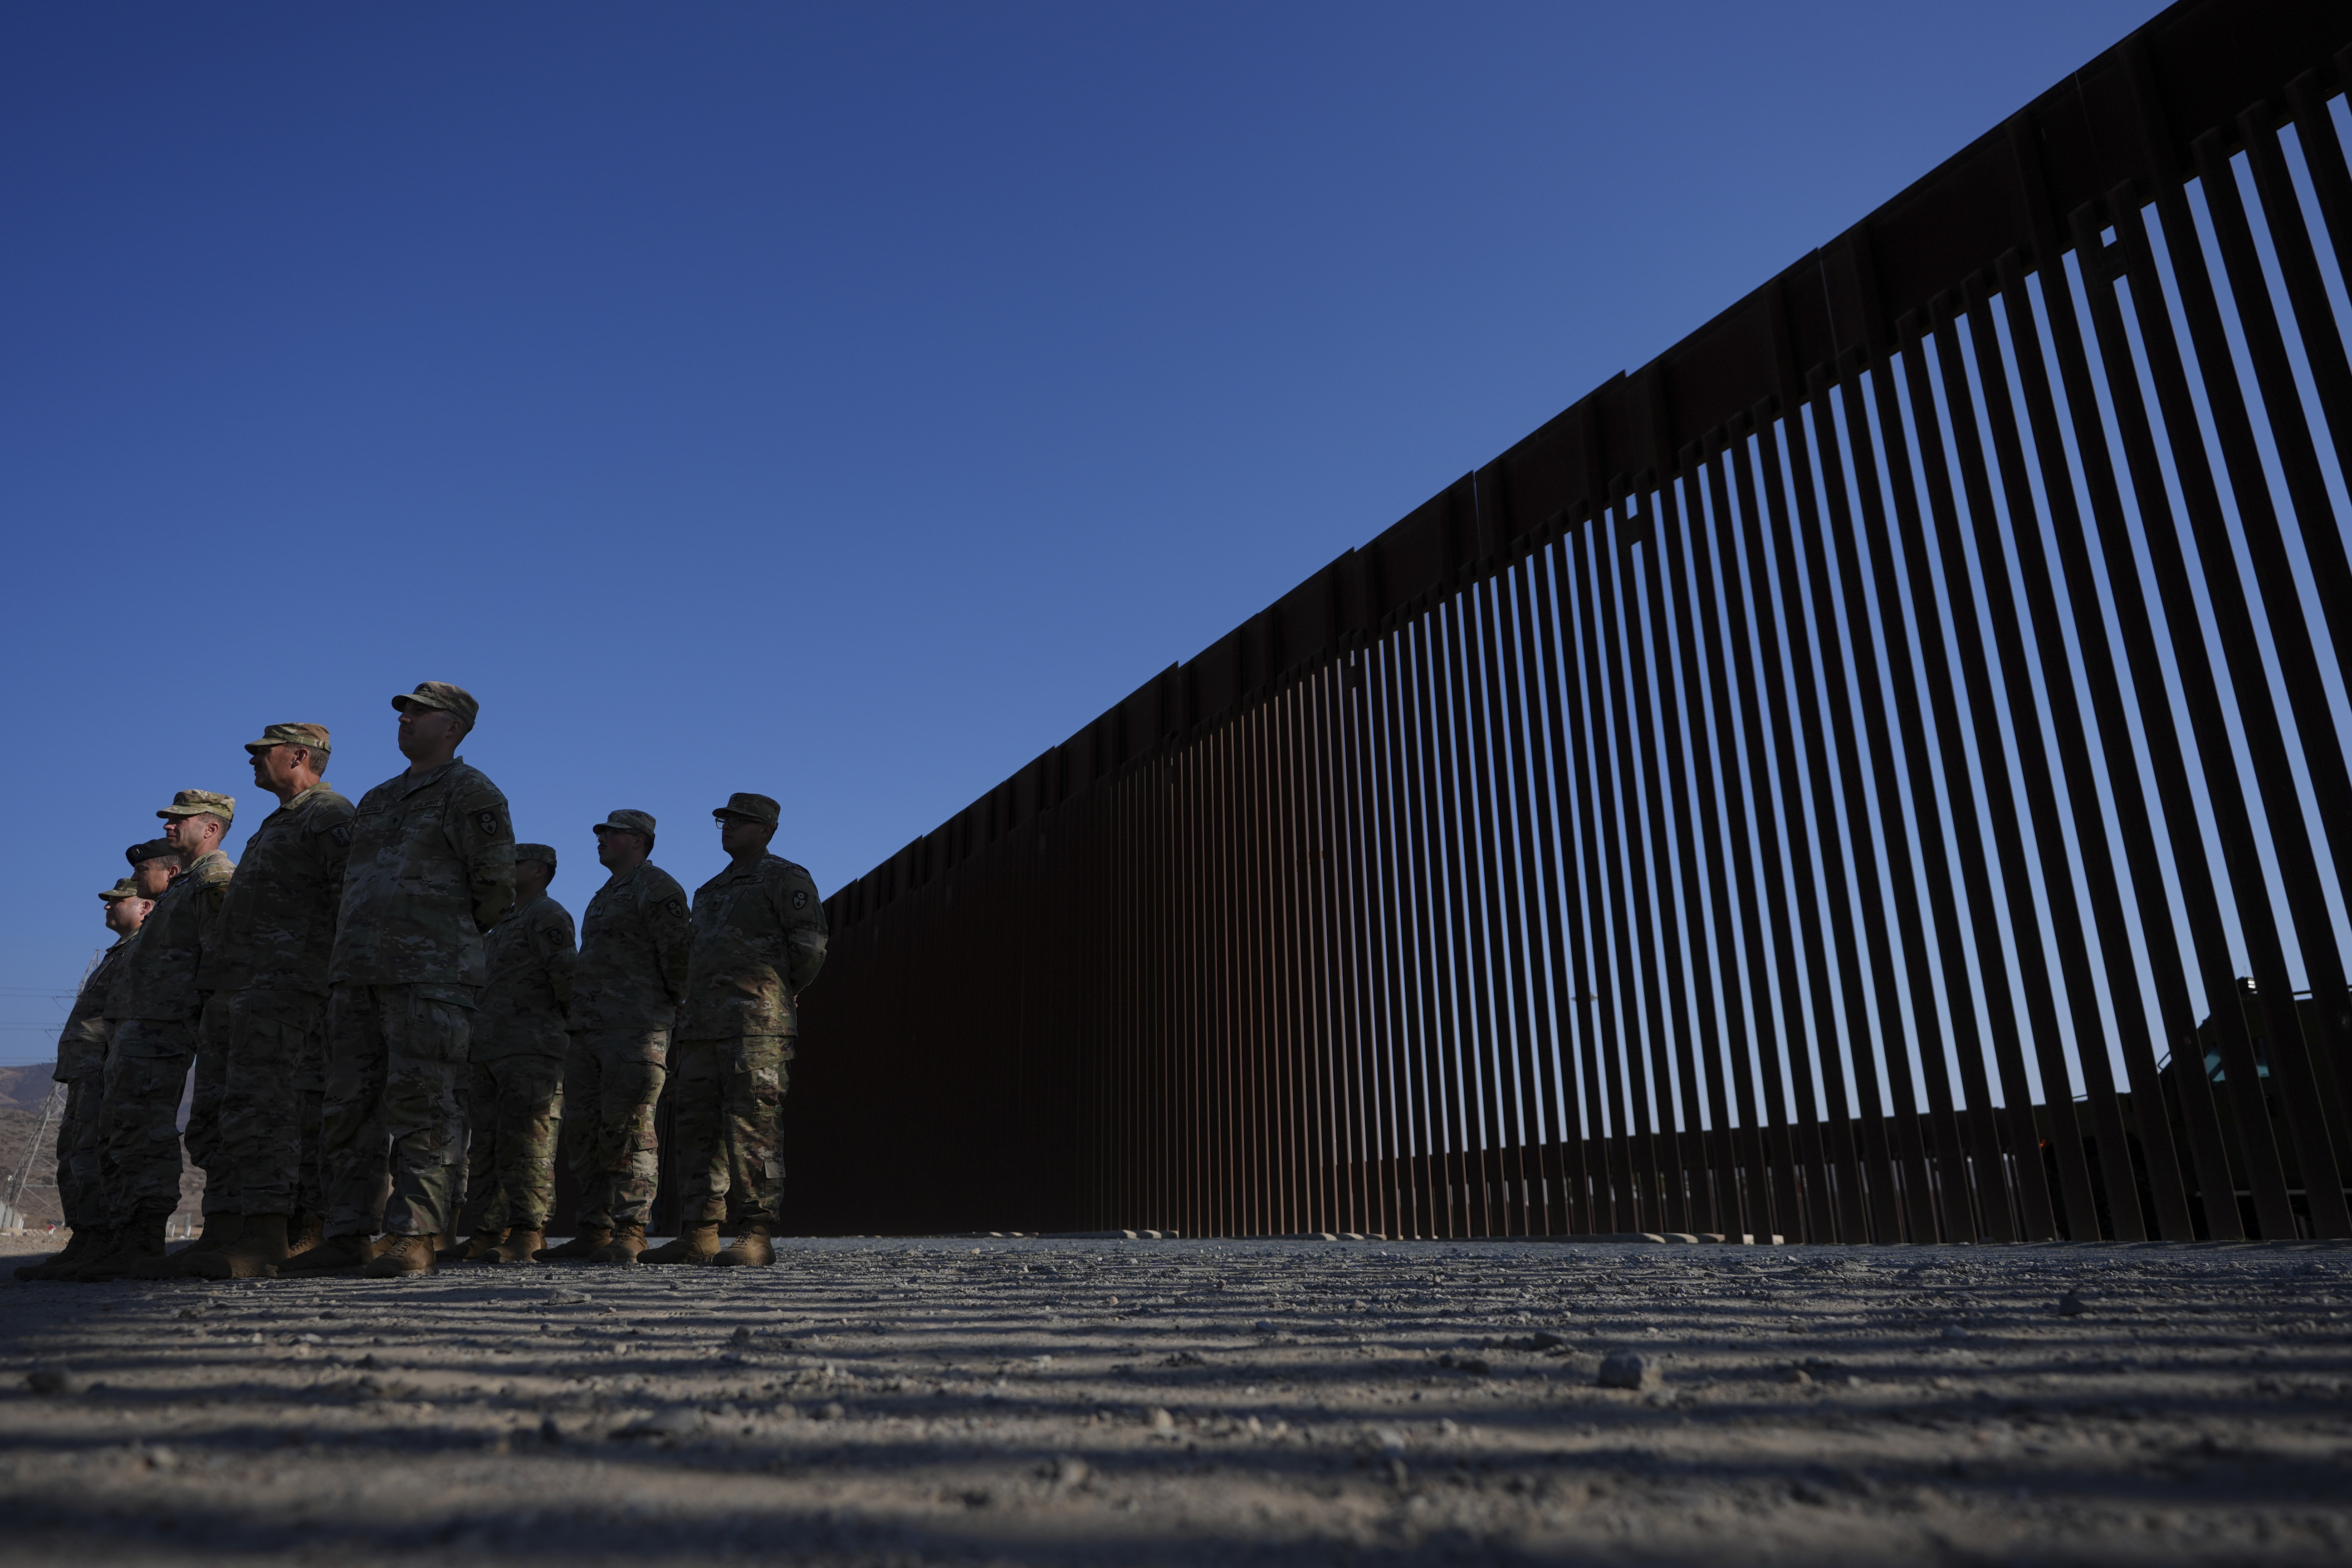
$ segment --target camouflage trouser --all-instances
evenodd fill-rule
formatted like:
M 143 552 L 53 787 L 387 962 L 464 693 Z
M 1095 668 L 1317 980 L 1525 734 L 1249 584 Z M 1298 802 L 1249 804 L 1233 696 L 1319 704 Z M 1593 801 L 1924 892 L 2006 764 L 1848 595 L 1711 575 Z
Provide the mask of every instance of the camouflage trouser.
M 471 995 L 467 987 L 335 984 L 328 1006 L 326 1084 L 322 1110 L 321 1154 L 329 1237 L 368 1234 L 436 1235 L 451 1218 L 462 1146 L 462 1117 L 457 1096 L 465 1076 L 471 1026 L 471 1006 L 452 997 Z M 380 1215 L 373 1209 L 390 1150 L 392 1190 Z
M 579 1183 L 582 1197 L 576 1223 L 583 1231 L 646 1222 L 658 1183 L 658 1148 L 653 1113 L 665 1082 L 670 1032 L 666 1029 L 623 1028 L 582 1031 L 572 1034 L 563 1072 L 563 1147 L 567 1164 Z
M 674 1110 L 677 1165 L 682 1187 L 681 1225 L 736 1222 L 775 1224 L 779 1216 L 783 1173 L 780 1143 L 781 1104 L 788 1086 L 788 1064 L 794 1053 L 792 1036 L 749 1036 L 728 1039 L 679 1041 Z
M 543 1229 L 552 1211 L 554 1159 L 564 1105 L 564 1065 L 561 1059 L 542 1055 L 518 1054 L 471 1065 L 467 1099 L 469 1129 L 468 1190 L 478 1213 L 470 1227 L 476 1233 Z
M 68 1082 L 65 1111 L 57 1137 L 58 1183 L 65 1224 L 74 1229 L 107 1225 L 102 1174 L 104 1079 L 102 1067 L 98 1073 Z
M 206 996 L 199 1022 L 189 1118 L 183 1134 L 188 1159 L 206 1173 L 202 1209 L 205 1215 L 239 1213 L 236 1171 L 225 1160 L 220 1132 L 221 1107 L 227 1077 L 226 1047 L 230 996 L 213 993 Z
M 217 1052 L 209 1037 L 199 1058 L 199 1095 L 205 1054 L 218 1055 L 225 1062 L 218 1131 L 221 1156 L 216 1168 L 226 1171 L 242 1214 L 299 1215 L 322 1213 L 317 1151 L 323 1076 L 324 1003 L 317 996 L 249 990 L 215 1000 L 212 1009 L 223 1015 Z
M 118 1226 L 169 1215 L 179 1205 L 183 1164 L 178 1110 L 197 1042 L 197 1023 L 133 1019 L 121 1022 L 109 1052 L 105 1080 L 100 1162 L 104 1173 L 103 1223 Z

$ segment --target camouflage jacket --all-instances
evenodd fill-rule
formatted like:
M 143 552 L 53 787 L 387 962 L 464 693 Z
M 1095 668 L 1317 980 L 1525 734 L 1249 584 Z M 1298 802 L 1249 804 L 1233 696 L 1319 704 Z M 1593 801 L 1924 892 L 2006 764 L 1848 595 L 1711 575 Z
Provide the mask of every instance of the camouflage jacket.
M 99 959 L 83 982 L 58 1041 L 58 1060 L 51 1078 L 57 1081 L 70 1082 L 101 1074 L 112 1028 L 106 1016 L 110 984 L 136 935 L 137 931 L 120 937 Z
M 400 774 L 366 792 L 350 826 L 352 837 L 329 975 L 336 983 L 480 987 L 485 976 L 484 933 L 506 912 L 513 899 L 514 843 L 507 799 L 487 777 L 458 758 L 419 776 Z
M 471 1037 L 471 1059 L 478 1062 L 519 1056 L 561 1057 L 566 1048 L 566 1011 L 574 994 L 575 944 L 573 921 L 562 903 L 541 894 L 509 911 L 485 936 L 486 978 L 476 1009 Z
M 116 1023 L 130 1016 L 131 994 L 129 978 L 132 966 L 133 952 L 144 929 L 143 924 L 141 929 L 131 933 L 120 946 L 121 950 L 115 960 L 102 1000 L 102 1011 L 110 1041 Z
M 712 1038 L 797 1033 L 794 996 L 817 976 L 828 946 L 825 916 L 814 881 L 803 868 L 771 854 L 744 872 L 730 866 L 696 891 L 692 908 L 694 936 L 688 989 L 680 1038 Z
M 116 993 L 110 991 L 109 1016 L 126 1019 L 195 1022 L 202 1011 L 203 996 L 198 979 L 208 950 L 216 939 L 217 917 L 236 868 L 226 854 L 215 848 L 187 868 L 157 899 L 141 929 L 140 941 L 122 959 L 121 1012 L 116 1012 Z
M 612 878 L 592 899 L 583 917 L 578 985 L 571 1017 L 572 1028 L 671 1028 L 687 988 L 693 936 L 685 891 L 668 873 L 647 862 Z
M 353 817 L 352 803 L 323 781 L 271 813 L 247 840 L 236 876 L 222 903 L 217 942 L 208 950 L 199 984 L 207 992 L 250 990 L 324 996 Z

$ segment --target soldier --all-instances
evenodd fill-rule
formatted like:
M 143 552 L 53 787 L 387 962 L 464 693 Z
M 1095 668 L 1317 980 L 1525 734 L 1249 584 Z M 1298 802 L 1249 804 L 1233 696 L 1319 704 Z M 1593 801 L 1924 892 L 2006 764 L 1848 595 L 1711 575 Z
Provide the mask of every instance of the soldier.
M 223 1059 L 217 1126 L 218 1159 L 244 1223 L 236 1240 L 209 1253 L 183 1253 L 178 1272 L 210 1278 L 256 1278 L 318 1241 L 325 1218 L 317 1160 L 329 969 L 354 807 L 322 777 L 331 755 L 331 732 L 320 724 L 267 725 L 260 739 L 246 743 L 257 784 L 278 797 L 281 805 L 254 830 L 222 908 L 216 942 L 208 952 L 202 984 L 209 992 L 205 1048 Z
M 179 851 L 171 839 L 160 837 L 127 847 L 125 855 L 132 868 L 131 879 L 140 895 L 152 904 L 181 873 L 183 868 Z
M 468 1098 L 469 1185 L 479 1208 L 474 1238 L 450 1260 L 513 1264 L 536 1262 L 553 1201 L 553 1160 L 563 1106 L 567 1009 L 574 994 L 575 944 L 572 917 L 546 892 L 557 868 L 556 851 L 545 844 L 516 846 L 515 904 L 486 936 L 486 981 L 474 1018 Z
M 65 1222 L 71 1232 L 67 1247 L 57 1257 L 16 1270 L 18 1279 L 45 1279 L 89 1259 L 104 1235 L 98 1134 L 107 1048 L 115 1028 L 104 1017 L 109 987 L 152 904 L 127 877 L 99 896 L 104 902 L 104 923 L 117 937 L 86 975 L 60 1035 L 53 1079 L 67 1085 L 67 1103 L 56 1142 L 57 1182 Z
M 157 815 L 167 822 L 164 837 L 178 852 L 184 869 L 156 900 L 110 987 L 107 1014 L 120 1025 L 110 1044 L 105 1078 L 102 1144 L 106 1221 L 115 1231 L 111 1246 L 71 1276 L 85 1282 L 122 1278 L 163 1259 L 164 1225 L 178 1205 L 183 1164 L 177 1110 L 197 1041 L 205 999 L 198 981 L 221 902 L 236 868 L 218 847 L 234 821 L 234 798 L 206 791 L 183 790 Z
M 328 1217 L 323 1242 L 279 1266 L 280 1274 L 360 1267 L 370 1279 L 434 1272 L 435 1239 L 449 1222 L 464 1127 L 457 1095 L 465 1078 L 473 1010 L 485 977 L 485 935 L 513 902 L 515 852 L 506 797 L 456 752 L 478 715 L 476 699 L 455 685 L 430 680 L 393 700 L 407 771 L 367 792 L 356 809 L 331 964 L 321 1153 Z M 366 1241 L 379 1228 L 388 1233 L 385 1247 L 370 1258 Z M 376 1208 L 390 1148 L 391 1197 Z
M 643 1254 L 646 1264 L 770 1265 L 781 1203 L 780 1111 L 797 1030 L 795 996 L 815 978 L 826 955 L 827 925 L 816 888 L 805 869 L 766 851 L 781 816 L 776 800 L 740 792 L 714 814 L 730 865 L 695 893 L 690 975 L 680 1029 L 676 1130 L 683 1183 L 681 1233 L 673 1242 Z M 736 1241 L 722 1252 L 717 1246 L 717 1229 L 730 1211 L 740 1228 Z
M 677 1010 L 686 990 L 692 938 L 685 892 L 674 878 L 649 862 L 657 824 L 648 813 L 621 808 L 594 826 L 600 861 L 612 874 L 586 909 L 564 1086 L 566 1159 L 581 1187 L 581 1205 L 572 1241 L 545 1252 L 543 1258 L 631 1264 L 642 1250 L 659 1168 L 653 1112 L 663 1089 Z

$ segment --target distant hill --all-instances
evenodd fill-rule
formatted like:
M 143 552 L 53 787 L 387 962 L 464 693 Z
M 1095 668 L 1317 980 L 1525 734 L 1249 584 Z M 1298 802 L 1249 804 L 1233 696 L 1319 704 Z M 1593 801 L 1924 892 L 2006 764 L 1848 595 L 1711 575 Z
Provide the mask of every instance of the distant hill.
M 16 1108 L 37 1113 L 50 1089 L 55 1064 L 53 1060 L 36 1064 L 0 1068 L 0 1108 Z

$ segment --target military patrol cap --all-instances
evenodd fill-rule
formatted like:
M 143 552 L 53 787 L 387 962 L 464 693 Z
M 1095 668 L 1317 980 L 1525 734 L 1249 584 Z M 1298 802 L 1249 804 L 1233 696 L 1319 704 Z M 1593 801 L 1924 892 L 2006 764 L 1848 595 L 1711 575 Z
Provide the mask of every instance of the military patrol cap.
M 592 830 L 600 836 L 610 829 L 643 835 L 649 846 L 654 840 L 656 832 L 656 819 L 650 813 L 626 808 L 612 811 L 604 822 L 593 826 Z
M 158 818 L 175 819 L 201 814 L 211 814 L 220 818 L 225 825 L 233 822 L 235 805 L 234 797 L 202 790 L 183 790 L 177 792 L 171 805 L 157 812 Z
M 179 848 L 167 840 L 159 837 L 131 846 L 125 851 L 127 862 L 135 869 L 150 859 L 179 859 Z
M 727 805 L 712 810 L 715 819 L 734 816 L 746 818 L 764 825 L 774 826 L 780 822 L 781 809 L 779 803 L 772 798 L 755 794 L 738 792 L 731 795 Z
M 140 891 L 132 879 L 121 879 L 109 889 L 102 891 L 98 895 L 101 900 L 111 902 L 131 898 L 142 898 L 146 896 Z
M 529 860 L 541 862 L 550 868 L 551 872 L 558 866 L 557 853 L 552 847 L 542 844 L 517 844 L 513 854 L 518 862 Z
M 248 752 L 257 753 L 278 745 L 299 746 L 322 754 L 331 751 L 330 733 L 325 726 L 307 723 L 281 723 L 266 725 L 261 739 L 245 743 Z
M 409 706 L 453 712 L 470 728 L 475 724 L 479 706 L 473 696 L 463 689 L 453 684 L 437 681 L 425 681 L 418 684 L 412 693 L 396 695 L 390 700 L 394 708 L 404 711 Z

